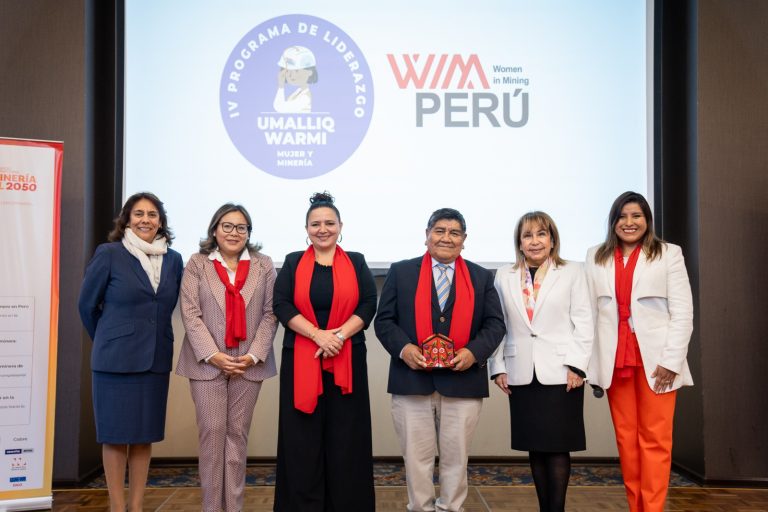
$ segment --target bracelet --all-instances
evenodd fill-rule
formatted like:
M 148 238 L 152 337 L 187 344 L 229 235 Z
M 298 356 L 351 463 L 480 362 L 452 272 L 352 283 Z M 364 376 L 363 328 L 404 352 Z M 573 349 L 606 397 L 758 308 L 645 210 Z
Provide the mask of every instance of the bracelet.
M 337 338 L 342 342 L 344 342 L 346 338 L 341 332 L 337 332 L 336 335 Z
M 320 330 L 319 327 L 316 327 L 314 331 L 309 335 L 310 339 L 314 341 L 317 333 Z

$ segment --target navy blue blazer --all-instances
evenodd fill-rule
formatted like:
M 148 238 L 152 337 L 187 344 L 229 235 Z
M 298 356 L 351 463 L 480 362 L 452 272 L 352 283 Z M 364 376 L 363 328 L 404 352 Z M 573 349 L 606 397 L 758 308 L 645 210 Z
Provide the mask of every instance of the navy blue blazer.
M 388 387 L 388 393 L 406 395 L 428 395 L 436 391 L 444 396 L 470 398 L 485 397 L 489 396 L 486 363 L 502 340 L 506 331 L 501 304 L 495 289 L 491 272 L 465 259 L 475 293 L 475 303 L 469 341 L 466 345 L 478 362 L 466 370 L 457 372 L 449 369 L 427 370 L 411 370 L 399 356 L 406 343 L 417 344 L 414 305 L 422 257 L 394 263 L 390 268 L 381 293 L 377 315 L 374 324 L 376 335 L 391 356 Z M 440 312 L 433 279 L 432 286 L 432 314 L 433 332 L 448 335 L 455 299 L 455 284 L 452 284 L 444 312 Z
M 173 333 L 171 318 L 178 299 L 183 267 L 181 255 L 170 249 L 163 257 L 160 283 L 156 294 L 148 277 L 137 258 L 130 254 L 120 241 L 99 245 L 86 270 L 80 293 L 79 310 L 82 322 L 93 342 L 91 357 L 91 370 L 103 372 L 128 373 L 149 371 L 159 373 L 170 372 L 173 358 Z

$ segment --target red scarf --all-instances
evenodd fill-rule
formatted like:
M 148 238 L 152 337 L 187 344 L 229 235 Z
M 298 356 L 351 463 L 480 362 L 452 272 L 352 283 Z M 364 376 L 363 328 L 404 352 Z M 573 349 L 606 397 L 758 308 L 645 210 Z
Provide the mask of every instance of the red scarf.
M 240 292 L 243 287 L 248 276 L 250 265 L 250 260 L 243 260 L 239 261 L 235 277 L 235 284 L 231 284 L 227 271 L 218 260 L 213 260 L 214 267 L 221 281 L 226 286 L 225 305 L 226 326 L 225 337 L 225 344 L 227 348 L 236 348 L 239 342 L 244 340 L 247 335 L 247 330 L 245 310 L 245 302 Z
M 455 262 L 454 282 L 456 291 L 450 327 L 449 336 L 454 343 L 454 350 L 457 351 L 465 346 L 469 340 L 470 332 L 474 311 L 475 295 L 468 268 L 463 258 L 459 256 Z M 433 333 L 432 322 L 432 296 L 433 282 L 432 259 L 428 251 L 423 257 L 415 297 L 415 318 L 416 330 L 419 346 Z
M 619 320 L 618 331 L 618 339 L 615 363 L 616 376 L 620 378 L 632 377 L 635 367 L 642 367 L 642 361 L 636 336 L 630 327 L 629 320 L 631 316 L 631 301 L 633 276 L 642 246 L 638 244 L 629 256 L 626 268 L 624 264 L 622 249 L 618 246 L 615 251 L 615 286 Z
M 336 357 L 318 359 L 314 357 L 318 347 L 315 342 L 297 332 L 294 347 L 294 405 L 298 410 L 310 414 L 314 412 L 319 397 L 323 392 L 321 365 L 322 360 L 322 369 L 334 373 L 334 383 L 341 388 L 343 394 L 352 393 L 352 354 L 351 341 L 343 343 L 342 349 Z M 338 328 L 352 316 L 359 302 L 359 288 L 355 269 L 348 255 L 337 244 L 333 262 L 333 295 L 327 330 Z M 318 325 L 310 298 L 310 288 L 315 261 L 315 251 L 311 245 L 299 261 L 295 274 L 294 303 L 301 314 L 314 325 Z

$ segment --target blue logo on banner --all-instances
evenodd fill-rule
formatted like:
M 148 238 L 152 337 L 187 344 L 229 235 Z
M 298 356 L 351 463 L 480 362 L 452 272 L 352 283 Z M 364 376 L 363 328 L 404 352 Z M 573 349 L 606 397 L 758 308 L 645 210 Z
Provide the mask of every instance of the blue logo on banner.
M 5 451 L 5 455 L 10 455 L 19 454 L 23 453 L 21 449 L 6 449 Z
M 28 479 L 24 476 L 20 476 L 18 477 L 11 477 L 8 481 L 12 483 L 17 482 L 24 482 Z
M 274 176 L 291 179 L 306 179 L 323 175 L 337 168 L 351 157 L 363 140 L 371 121 L 373 106 L 373 83 L 370 70 L 361 49 L 343 30 L 327 20 L 307 15 L 292 14 L 270 19 L 254 27 L 238 43 L 227 60 L 220 84 L 220 108 L 223 121 L 230 139 L 243 156 L 256 167 Z

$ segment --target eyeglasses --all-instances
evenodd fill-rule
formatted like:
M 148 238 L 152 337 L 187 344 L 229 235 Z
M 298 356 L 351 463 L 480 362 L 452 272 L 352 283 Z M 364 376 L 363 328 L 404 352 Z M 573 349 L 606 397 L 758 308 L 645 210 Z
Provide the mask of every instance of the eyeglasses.
M 241 235 L 245 235 L 249 232 L 250 226 L 246 224 L 237 224 L 237 225 L 228 222 L 224 222 L 219 224 L 219 225 L 224 233 L 231 233 L 234 229 L 237 233 Z

